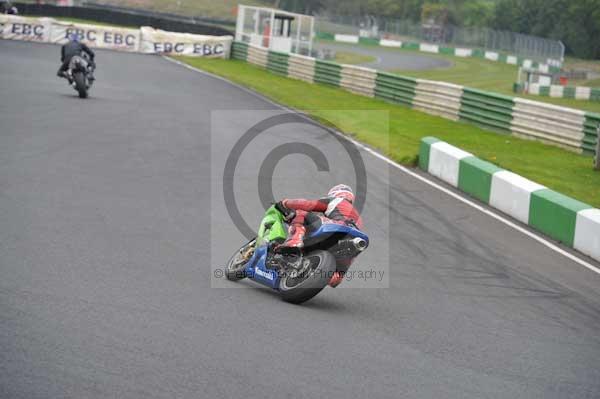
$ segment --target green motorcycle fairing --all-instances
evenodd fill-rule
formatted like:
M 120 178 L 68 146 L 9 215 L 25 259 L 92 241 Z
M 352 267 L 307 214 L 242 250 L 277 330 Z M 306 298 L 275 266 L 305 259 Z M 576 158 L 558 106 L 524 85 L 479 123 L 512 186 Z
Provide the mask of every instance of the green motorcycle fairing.
M 274 206 L 268 208 L 261 222 L 259 229 L 256 243 L 256 247 L 260 247 L 266 243 L 278 240 L 285 240 L 287 237 L 287 228 L 284 221 L 283 216 Z

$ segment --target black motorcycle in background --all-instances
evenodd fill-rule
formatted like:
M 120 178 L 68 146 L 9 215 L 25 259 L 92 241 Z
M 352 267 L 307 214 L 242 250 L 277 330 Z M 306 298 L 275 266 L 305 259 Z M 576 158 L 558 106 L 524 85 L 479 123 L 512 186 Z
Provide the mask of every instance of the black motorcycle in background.
M 78 93 L 80 98 L 88 98 L 88 93 L 95 79 L 93 76 L 94 66 L 89 60 L 85 54 L 83 55 L 77 55 L 72 57 L 66 72 L 69 82 Z

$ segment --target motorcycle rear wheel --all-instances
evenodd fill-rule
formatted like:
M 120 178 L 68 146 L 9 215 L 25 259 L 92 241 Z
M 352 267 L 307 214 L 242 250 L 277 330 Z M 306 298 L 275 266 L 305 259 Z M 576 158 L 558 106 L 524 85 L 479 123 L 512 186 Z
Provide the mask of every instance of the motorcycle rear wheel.
M 80 98 L 87 98 L 88 96 L 86 84 L 86 81 L 84 73 L 80 72 L 76 72 L 73 76 L 78 93 Z
M 281 278 L 279 290 L 283 300 L 290 303 L 299 304 L 312 298 L 327 286 L 333 274 L 336 270 L 336 261 L 334 256 L 327 251 L 320 250 L 316 250 L 304 255 L 303 262 L 311 262 L 298 277 L 292 273 L 287 273 Z
M 226 267 L 225 274 L 226 278 L 231 281 L 237 281 L 242 279 L 246 277 L 244 269 L 251 256 L 248 251 L 253 251 L 253 246 L 254 248 L 256 241 L 256 237 L 247 243 L 243 245 L 240 249 L 235 252 L 228 262 Z

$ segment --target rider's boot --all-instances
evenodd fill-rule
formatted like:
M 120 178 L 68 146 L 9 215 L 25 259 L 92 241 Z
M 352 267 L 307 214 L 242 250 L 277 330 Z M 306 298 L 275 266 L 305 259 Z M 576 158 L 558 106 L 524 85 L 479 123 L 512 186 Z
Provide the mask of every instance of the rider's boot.
M 58 71 L 57 74 L 58 77 L 67 79 L 70 85 L 71 84 L 73 83 L 73 80 L 70 74 L 66 71 Z
M 297 252 L 303 248 L 304 244 L 304 240 L 306 229 L 303 224 L 291 224 L 286 241 L 277 247 L 276 251 L 281 253 L 288 252 Z

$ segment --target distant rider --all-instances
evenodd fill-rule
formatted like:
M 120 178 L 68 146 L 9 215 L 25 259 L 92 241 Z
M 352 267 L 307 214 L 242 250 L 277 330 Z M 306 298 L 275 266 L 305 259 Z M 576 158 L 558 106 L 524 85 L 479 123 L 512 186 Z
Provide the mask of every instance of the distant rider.
M 69 41 L 61 47 L 61 65 L 57 72 L 58 77 L 70 79 L 66 72 L 68 70 L 71 59 L 75 56 L 82 56 L 84 53 L 88 55 L 90 66 L 90 71 L 88 77 L 89 80 L 94 80 L 93 71 L 95 68 L 95 61 L 94 63 L 95 53 L 85 44 L 80 42 L 78 35 L 74 34 L 69 36 Z
M 317 229 L 323 223 L 333 223 L 347 225 L 358 229 L 362 229 L 363 225 L 361 217 L 353 205 L 354 197 L 351 187 L 343 184 L 339 184 L 331 188 L 328 193 L 327 197 L 316 200 L 300 199 L 285 199 L 279 202 L 275 205 L 278 210 L 283 213 L 286 219 L 290 224 L 288 236 L 285 242 L 276 248 L 276 252 L 286 252 L 303 248 L 305 235 L 307 228 L 312 229 Z
M 0 1 L 0 14 L 8 14 L 17 15 L 18 11 L 16 7 L 12 5 L 13 4 L 9 1 Z

